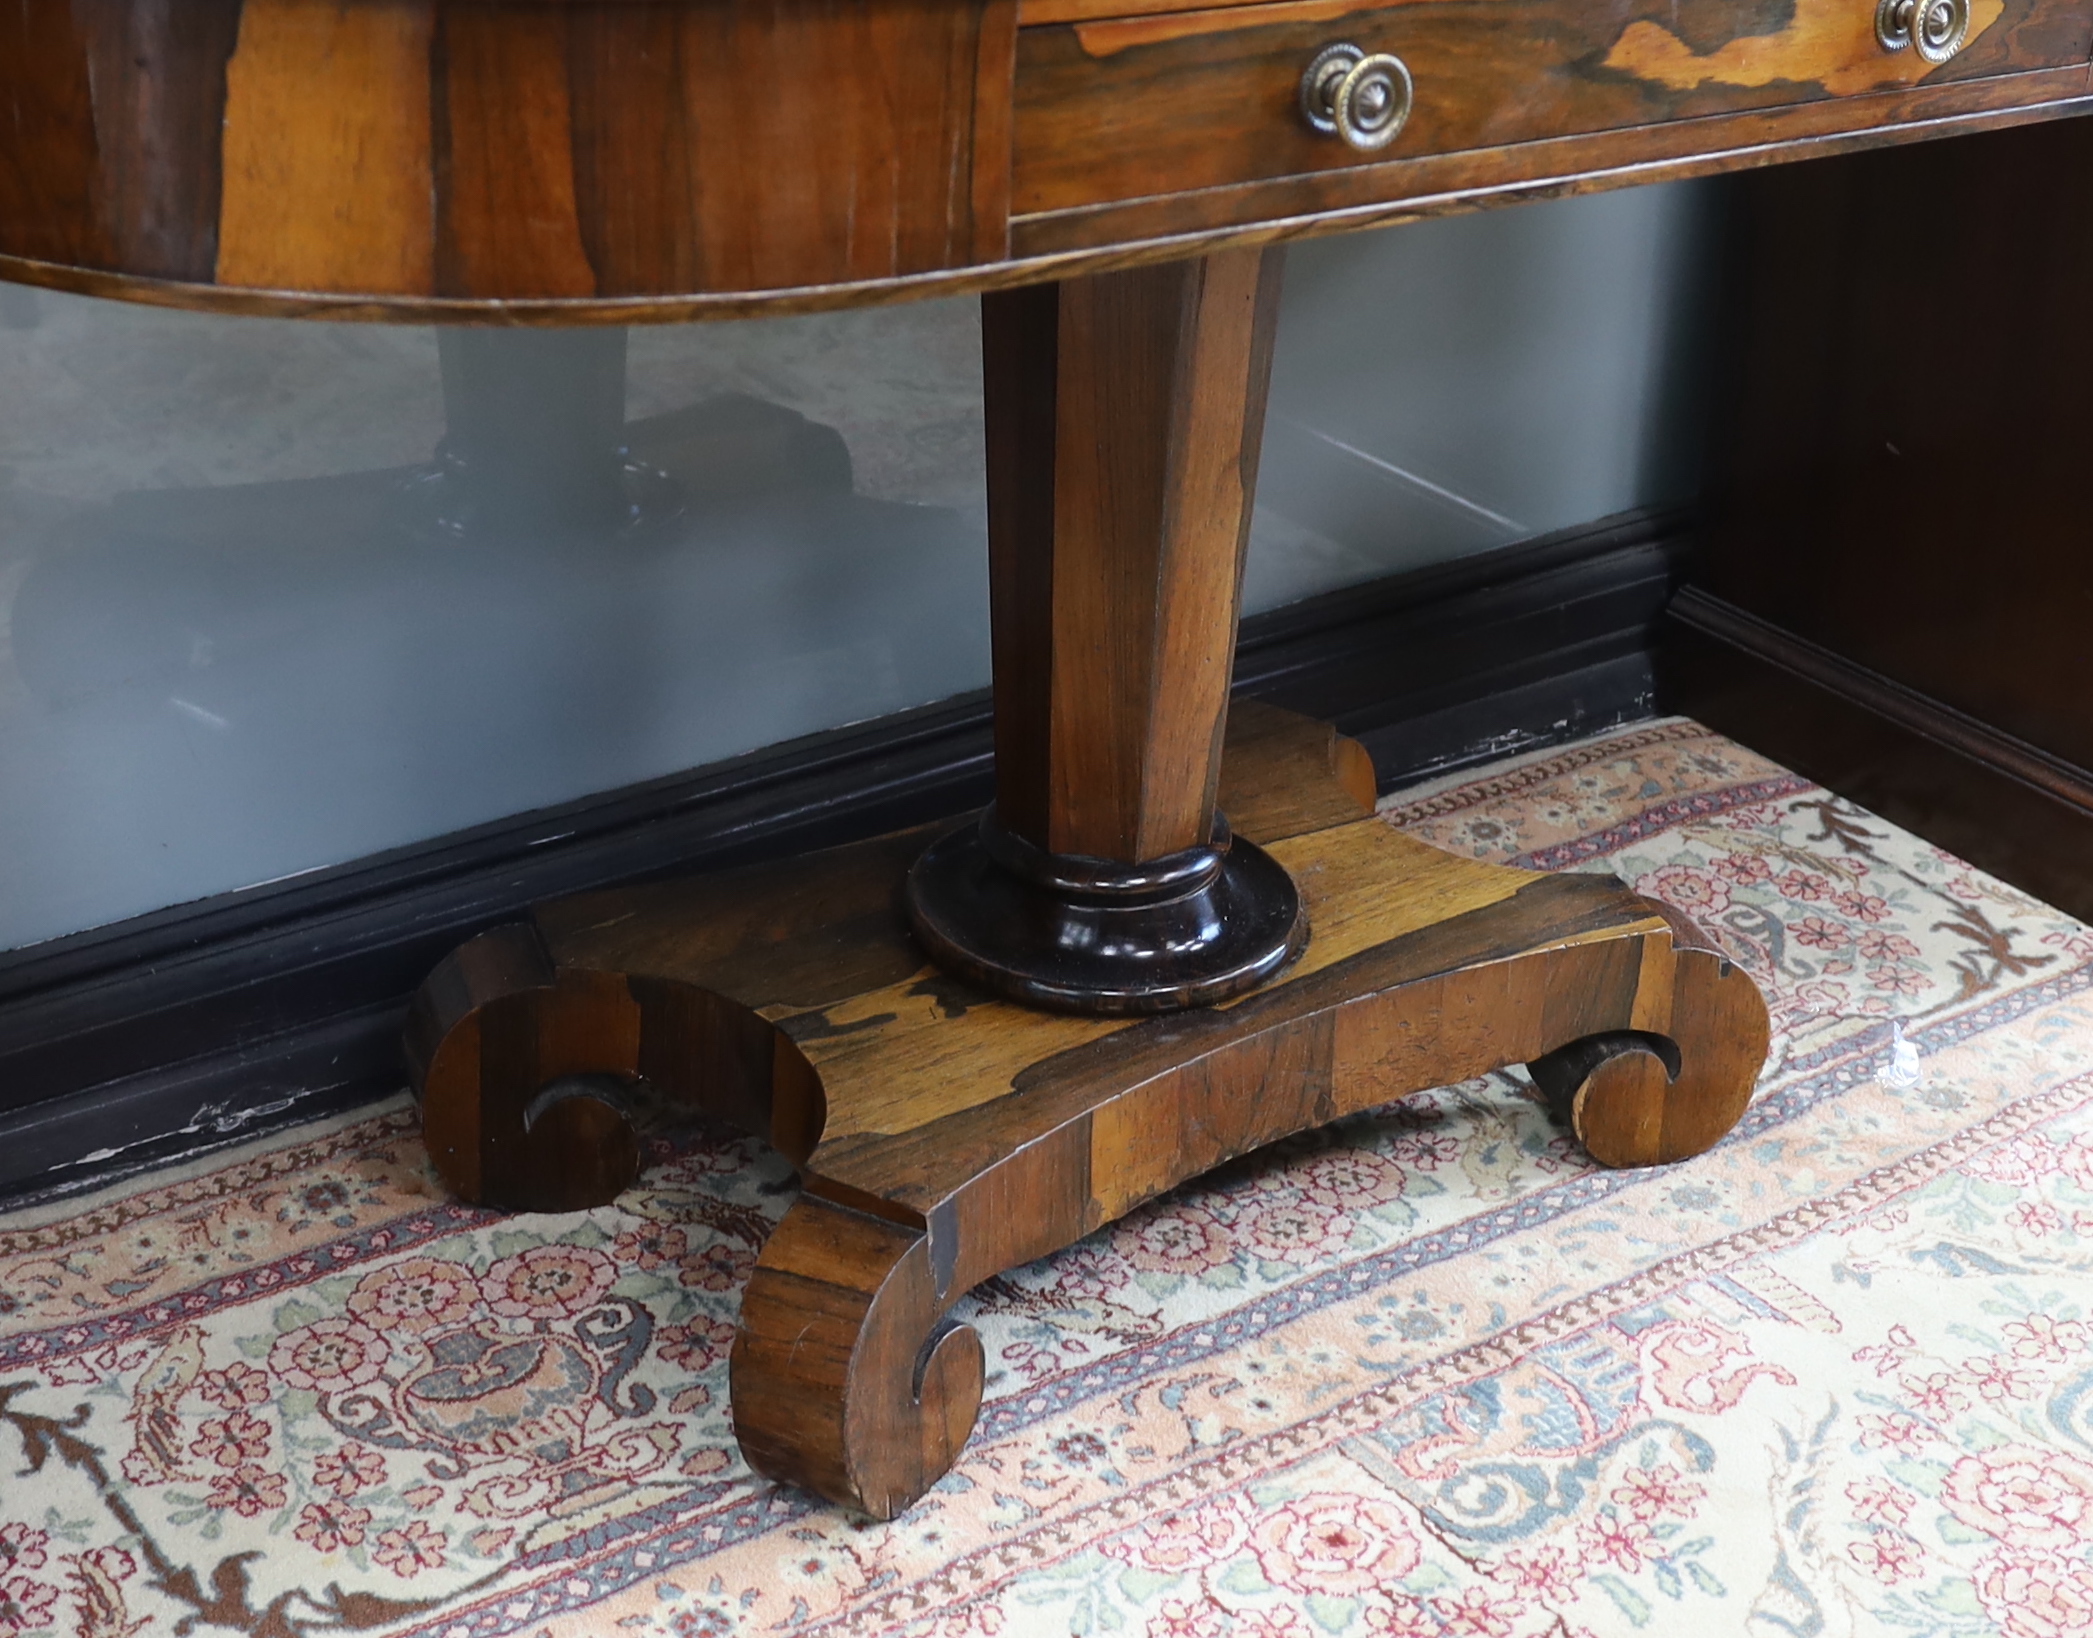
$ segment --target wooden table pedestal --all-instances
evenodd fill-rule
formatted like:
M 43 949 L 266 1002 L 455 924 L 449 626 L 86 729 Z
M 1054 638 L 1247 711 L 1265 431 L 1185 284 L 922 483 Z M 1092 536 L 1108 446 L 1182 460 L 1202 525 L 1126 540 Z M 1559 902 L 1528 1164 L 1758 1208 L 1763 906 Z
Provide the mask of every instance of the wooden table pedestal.
M 745 1296 L 731 1364 L 734 1426 L 752 1466 L 884 1519 L 904 1509 L 951 1465 L 973 1426 L 984 1382 L 980 1342 L 945 1314 L 972 1285 L 1059 1248 L 1233 1155 L 1416 1091 L 1519 1063 L 1600 1162 L 1656 1165 L 1705 1150 L 1746 1108 L 1768 1041 L 1760 994 L 1678 915 L 1601 875 L 1545 876 L 1458 858 L 1406 838 L 1372 815 L 1373 774 L 1362 749 L 1321 724 L 1228 697 L 1235 624 L 1276 309 L 1278 254 L 1251 248 L 984 297 L 998 787 L 991 815 L 711 877 L 583 895 L 464 944 L 423 986 L 408 1035 L 429 1150 L 446 1183 L 467 1199 L 523 1208 L 574 1209 L 611 1200 L 638 1171 L 641 1088 L 766 1138 L 799 1167 L 804 1190 L 765 1246 Z

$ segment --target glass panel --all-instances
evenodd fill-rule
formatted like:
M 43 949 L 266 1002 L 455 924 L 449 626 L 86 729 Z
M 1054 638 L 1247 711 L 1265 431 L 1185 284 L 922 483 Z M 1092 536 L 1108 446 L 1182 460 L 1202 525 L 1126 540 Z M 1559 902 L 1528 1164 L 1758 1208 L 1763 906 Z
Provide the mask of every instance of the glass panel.
M 330 865 L 979 687 L 989 675 L 978 325 L 971 299 L 760 322 L 586 331 L 397 328 L 218 317 L 0 287 L 0 949 Z M 1691 490 L 1691 470 L 1663 452 L 1696 212 L 1690 192 L 1662 188 L 1316 242 L 1293 252 L 1246 602 L 1253 610 Z

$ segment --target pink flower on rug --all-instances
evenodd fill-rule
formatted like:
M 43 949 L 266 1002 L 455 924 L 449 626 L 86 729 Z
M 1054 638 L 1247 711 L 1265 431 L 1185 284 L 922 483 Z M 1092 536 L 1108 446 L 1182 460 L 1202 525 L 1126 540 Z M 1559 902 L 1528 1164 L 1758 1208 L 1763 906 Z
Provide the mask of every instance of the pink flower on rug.
M 201 1425 L 198 1438 L 190 1444 L 191 1454 L 208 1457 L 216 1466 L 237 1467 L 244 1463 L 265 1461 L 269 1454 L 271 1435 L 268 1425 L 246 1411 L 239 1411 L 221 1419 L 206 1420 Z
M 366 1273 L 344 1304 L 351 1315 L 376 1331 L 394 1327 L 416 1334 L 465 1319 L 476 1311 L 479 1300 L 478 1280 L 470 1268 L 453 1260 L 430 1257 L 414 1257 Z
M 721 1241 L 712 1244 L 683 1260 L 679 1276 L 683 1286 L 717 1292 L 738 1290 L 746 1285 L 754 1270 L 756 1255 L 743 1246 Z
M 380 1452 L 360 1447 L 349 1447 L 323 1454 L 314 1464 L 313 1481 L 316 1487 L 329 1490 L 338 1498 L 346 1498 L 382 1482 L 386 1476 L 386 1464 Z
M 1066 1301 L 1107 1300 L 1130 1283 L 1131 1273 L 1122 1259 L 1108 1251 L 1088 1245 L 1079 1245 L 1057 1255 L 1045 1266 L 1046 1288 L 1056 1297 Z
M 1964 1363 L 1963 1376 L 1989 1404 L 2000 1405 L 2012 1400 L 2030 1400 L 2040 1398 L 2044 1390 L 2042 1377 L 2014 1362 L 2010 1356 L 2000 1354 Z
M 1645 1521 L 1605 1512 L 1578 1531 L 1578 1540 L 1588 1558 L 1613 1565 L 1630 1574 L 1640 1573 L 1646 1559 L 1659 1556 L 1653 1530 Z
M 1847 1484 L 1845 1493 L 1854 1510 L 1854 1517 L 1862 1522 L 1901 1526 L 1906 1522 L 1915 1500 L 1911 1494 L 1882 1480 L 1871 1479 Z
M 1857 1362 L 1870 1366 L 1878 1377 L 1888 1376 L 1904 1364 L 1916 1348 L 1915 1339 L 1906 1327 L 1899 1324 L 1893 1326 L 1883 1344 L 1865 1346 L 1855 1351 L 1852 1357 Z
M 1405 1185 L 1403 1171 L 1370 1151 L 1344 1149 L 1321 1155 L 1295 1175 L 1303 1196 L 1312 1203 L 1344 1211 L 1358 1211 L 1399 1198 Z
M 271 1349 L 269 1369 L 289 1386 L 330 1393 L 364 1385 L 380 1376 L 386 1356 L 385 1346 L 374 1332 L 351 1319 L 327 1318 L 284 1334 Z
M 373 1515 L 368 1509 L 336 1502 L 312 1502 L 301 1510 L 295 1532 L 296 1537 L 322 1553 L 333 1553 L 362 1543 Z
M 1833 902 L 1841 913 L 1855 920 L 1875 924 L 1888 919 L 1893 912 L 1891 906 L 1881 896 L 1850 890 L 1837 894 Z
M 2084 1322 L 2073 1320 L 2058 1321 L 2040 1313 L 2031 1313 L 2025 1321 L 2008 1322 L 2002 1329 L 2016 1356 L 2023 1359 L 2060 1363 L 2079 1353 L 2087 1351 L 2093 1333 Z
M 1979 1152 L 1965 1160 L 1962 1171 L 1982 1179 L 2020 1188 L 2034 1184 L 2058 1169 L 2058 1158 L 2052 1147 L 2038 1135 L 2016 1138 Z
M 1333 1258 L 1343 1251 L 1351 1239 L 1351 1224 L 1342 1213 L 1311 1201 L 1283 1196 L 1255 1200 L 1238 1210 L 1232 1225 L 1233 1233 L 1252 1255 L 1263 1261 L 1288 1263 L 1303 1266 Z
M 1174 1575 L 1220 1563 L 1240 1552 L 1249 1541 L 1251 1521 L 1242 1499 L 1229 1495 L 1202 1505 L 1161 1515 L 1138 1529 L 1115 1537 L 1102 1544 L 1107 1555 L 1156 1573 Z
M 653 1271 L 679 1262 L 689 1254 L 688 1234 L 682 1227 L 649 1221 L 619 1234 L 610 1249 L 611 1258 L 621 1267 L 636 1267 L 645 1271 Z
M 1821 875 L 1792 868 L 1774 882 L 1774 886 L 1784 896 L 1808 903 L 1822 902 L 1832 896 L 1832 886 L 1828 879 Z
M 494 1263 L 480 1279 L 480 1289 L 492 1311 L 504 1317 L 541 1320 L 572 1317 L 592 1309 L 617 1280 L 617 1266 L 602 1252 L 590 1247 L 554 1244 L 538 1246 Z
M 2019 1558 L 2000 1555 L 1986 1560 L 1977 1568 L 1976 1585 L 1979 1599 L 2005 1638 L 2080 1638 L 2093 1629 L 2093 1566 L 2048 1558 Z
M 1819 978 L 1796 986 L 1791 990 L 1777 990 L 1767 999 L 1776 1019 L 1790 1024 L 1818 1017 L 1836 1017 L 1848 1011 L 1848 986 L 1834 979 Z
M 1423 1601 L 1406 1596 L 1395 1596 L 1386 1603 L 1371 1603 L 1365 1611 L 1364 1638 L 1439 1638 L 1444 1629 L 1439 1619 Z
M 672 1364 L 694 1373 L 703 1371 L 728 1355 L 735 1335 L 734 1327 L 724 1322 L 699 1315 L 687 1323 L 665 1327 L 656 1334 L 662 1357 Z
M 0 1525 L 0 1575 L 23 1569 L 42 1569 L 50 1555 L 46 1550 L 50 1544 L 50 1531 L 16 1521 L 7 1525 Z
M 2035 1551 L 2066 1550 L 2093 1542 L 2093 1467 L 2062 1452 L 2022 1446 L 1999 1446 L 1958 1460 L 1942 1484 L 1942 1498 L 1962 1522 L 1999 1540 L 2010 1548 Z
M 1353 1598 L 1407 1575 L 1419 1561 L 1419 1548 L 1403 1516 L 1392 1507 L 1372 1499 L 1336 1494 L 1315 1494 L 1283 1505 L 1265 1519 L 1256 1532 L 1254 1547 L 1267 1582 L 1301 1592 Z
M 1771 880 L 1772 870 L 1764 858 L 1756 854 L 1732 852 L 1714 861 L 1714 868 L 1731 883 L 1741 886 L 1754 886 Z
M 1660 899 L 1691 915 L 1714 915 L 1730 907 L 1731 897 L 1728 884 L 1693 866 L 1673 865 L 1644 876 L 1635 884 L 1636 891 L 1646 896 Z
M 1121 1221 L 1113 1231 L 1113 1249 L 1136 1269 L 1150 1272 L 1195 1276 L 1232 1263 L 1235 1254 L 1227 1231 L 1206 1210 L 1180 1203 L 1164 1209 L 1139 1212 Z
M 2082 1191 L 2093 1192 L 2093 1138 L 2082 1135 L 2073 1138 L 2057 1152 L 2055 1159 L 2057 1169 L 2066 1176 Z
M 0 1527 L 0 1574 L 39 1569 L 47 1562 L 50 1535 L 46 1531 L 16 1520 Z
M 1231 1638 L 1310 1638 L 1310 1630 L 1295 1612 L 1283 1608 L 1231 1612 L 1227 1631 Z
M 1970 1400 L 1960 1380 L 1953 1372 L 1933 1372 L 1923 1378 L 1911 1374 L 1901 1378 L 1899 1386 L 1916 1409 L 1937 1421 L 1949 1419 L 1967 1408 Z
M 1549 1546 L 1536 1549 L 1529 1553 L 1510 1552 L 1489 1571 L 1492 1577 L 1538 1599 L 1563 1599 L 1574 1595 L 1579 1573 L 1566 1552 L 1561 1547 Z
M 447 1532 L 434 1529 L 424 1521 L 414 1520 L 401 1529 L 387 1530 L 377 1537 L 373 1554 L 376 1561 L 403 1579 L 410 1579 L 424 1570 L 442 1568 L 446 1562 Z
M 1790 933 L 1797 943 L 1826 950 L 1839 948 L 1851 942 L 1851 935 L 1843 925 L 1812 915 L 1802 919 L 1790 928 Z
M 196 1387 L 200 1395 L 223 1409 L 236 1410 L 265 1403 L 271 1394 L 267 1372 L 245 1363 L 236 1363 L 223 1370 L 207 1370 L 198 1375 Z
M 1905 965 L 1897 964 L 1871 967 L 1868 972 L 1868 980 L 1875 988 L 1890 993 L 1911 996 L 1922 994 L 1929 986 L 1930 980 L 1922 970 Z
M 1459 1599 L 1441 1598 L 1432 1601 L 1431 1609 L 1441 1623 L 1440 1630 L 1450 1638 L 1509 1638 L 1517 1622 L 1517 1611 L 1513 1606 L 1492 1600 L 1485 1589 L 1474 1585 L 1464 1589 Z
M 1674 1468 L 1630 1468 L 1623 1476 L 1623 1483 L 1611 1492 L 1611 1501 L 1627 1508 L 1637 1520 L 1655 1520 L 1669 1516 L 1684 1519 L 1694 1517 L 1698 1503 L 1705 1495 L 1705 1487 L 1686 1478 Z
M 0 1579 L 0 1638 L 12 1638 L 16 1635 L 44 1631 L 54 1624 L 51 1611 L 58 1592 L 58 1587 L 16 1574 Z
M 1862 1541 L 1850 1544 L 1847 1551 L 1854 1563 L 1875 1579 L 1887 1585 L 1918 1578 L 1924 1574 L 1923 1551 L 1911 1538 L 1896 1530 L 1878 1530 Z
M 117 1582 L 127 1580 L 136 1573 L 137 1565 L 131 1553 L 119 1547 L 103 1546 L 79 1555 L 78 1562 Z
M 1922 953 L 1920 945 L 1903 935 L 1871 928 L 1859 935 L 1858 950 L 1863 959 L 1872 962 L 1902 961 L 1917 957 Z
M 251 1463 L 215 1477 L 205 1503 L 213 1509 L 229 1509 L 245 1519 L 280 1510 L 286 1503 L 286 1483 L 283 1477 Z
M 2015 1228 L 2036 1238 L 2042 1238 L 2064 1227 L 2064 1220 L 2056 1210 L 2045 1203 L 2024 1201 L 2015 1206 L 2008 1214 L 2008 1221 Z
M 1924 1424 L 1907 1414 L 1899 1412 L 1881 1416 L 1863 1415 L 1857 1419 L 1863 1448 L 1912 1450 L 1932 1436 Z
M 1388 1147 L 1388 1157 L 1397 1165 L 1428 1172 L 1457 1160 L 1462 1149 L 1459 1140 L 1448 1134 L 1436 1132 L 1416 1132 L 1397 1137 Z
M 1225 1612 L 1212 1603 L 1193 1604 L 1177 1600 L 1166 1601 L 1145 1629 L 1146 1638 L 1229 1638 L 1234 1629 L 1234 1612 Z

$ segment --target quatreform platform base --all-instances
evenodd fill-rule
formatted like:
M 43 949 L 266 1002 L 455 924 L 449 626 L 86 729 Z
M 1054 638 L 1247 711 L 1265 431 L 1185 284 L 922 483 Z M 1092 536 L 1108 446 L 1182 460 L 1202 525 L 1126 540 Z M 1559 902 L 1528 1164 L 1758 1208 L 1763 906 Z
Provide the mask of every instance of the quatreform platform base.
M 765 1246 L 745 1295 L 730 1367 L 734 1427 L 753 1467 L 884 1519 L 909 1506 L 954 1462 L 977 1416 L 985 1365 L 976 1334 L 944 1317 L 956 1298 L 983 1279 L 1059 1248 L 1230 1157 L 1415 1091 L 1518 1063 L 1597 1159 L 1613 1167 L 1669 1163 L 1708 1148 L 1741 1117 L 1767 1046 L 1767 1013 L 1756 988 L 1676 913 L 1601 875 L 1540 875 L 1461 858 L 1409 839 L 1372 815 L 1372 773 L 1359 746 L 1304 718 L 1238 701 L 1229 718 L 1218 794 L 1237 834 L 1260 844 L 1297 883 L 1310 938 L 1293 964 L 1233 1000 L 1154 1017 L 1079 1017 L 996 998 L 932 965 L 912 936 L 902 888 L 936 826 L 762 867 L 564 900 L 454 951 L 419 995 L 409 1040 L 430 1154 L 445 1181 L 465 1199 L 523 1209 L 574 1209 L 609 1201 L 637 1174 L 642 1103 L 688 1105 L 771 1142 L 799 1167 L 804 1190 Z

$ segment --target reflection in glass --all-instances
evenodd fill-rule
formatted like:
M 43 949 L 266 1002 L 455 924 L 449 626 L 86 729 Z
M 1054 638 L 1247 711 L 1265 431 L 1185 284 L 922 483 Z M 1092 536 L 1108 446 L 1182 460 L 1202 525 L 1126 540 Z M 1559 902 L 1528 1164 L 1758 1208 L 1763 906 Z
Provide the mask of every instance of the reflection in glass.
M 0 285 L 0 950 L 691 769 L 780 740 L 940 699 L 987 683 L 985 495 L 976 305 L 968 299 L 760 322 L 558 331 L 336 325 L 177 313 Z M 1692 491 L 1693 406 L 1681 397 L 1704 194 L 1678 186 L 1554 203 L 1305 244 L 1292 250 L 1244 606 L 1248 612 Z
M 34 870 L 9 869 L 0 940 L 15 944 L 685 769 L 816 728 L 931 701 L 977 685 L 986 675 L 985 553 L 980 510 L 861 493 L 843 436 L 785 405 L 729 389 L 630 420 L 626 332 L 457 330 L 393 352 L 440 379 L 441 425 L 420 461 L 258 481 L 118 487 L 104 499 L 6 507 L 11 697 L 0 704 L 0 848 Z M 268 420 L 250 403 L 216 404 L 219 438 L 269 465 Z M 398 369 L 354 385 L 366 413 L 383 416 Z

